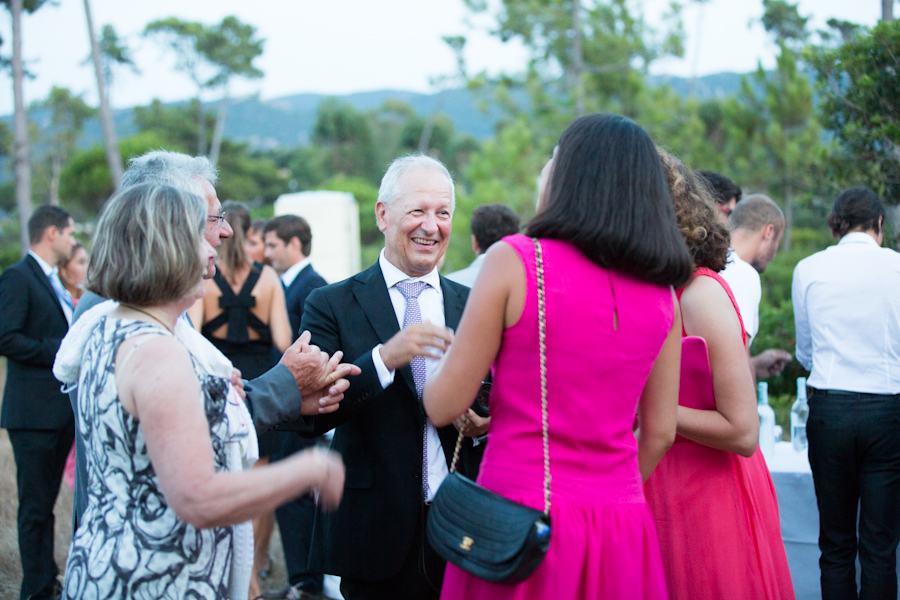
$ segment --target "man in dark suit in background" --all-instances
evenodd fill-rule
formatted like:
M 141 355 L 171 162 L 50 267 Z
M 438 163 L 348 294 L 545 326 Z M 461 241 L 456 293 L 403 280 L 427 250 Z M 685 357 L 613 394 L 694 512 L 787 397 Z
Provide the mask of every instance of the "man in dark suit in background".
M 315 289 L 327 285 L 326 281 L 314 270 L 310 262 L 312 236 L 310 227 L 306 220 L 297 215 L 283 215 L 270 220 L 264 228 L 265 257 L 280 276 L 285 289 L 287 309 L 292 330 L 292 339 L 296 340 L 300 332 L 300 326 L 307 297 Z
M 296 215 L 281 215 L 268 222 L 263 231 L 265 249 L 264 256 L 278 273 L 285 289 L 286 304 L 294 341 L 298 337 L 305 304 L 308 296 L 315 289 L 326 285 L 326 281 L 315 271 L 310 263 L 312 236 L 310 227 L 306 220 Z M 318 594 L 323 590 L 324 576 L 321 570 L 309 568 L 309 561 L 315 512 L 315 500 L 310 494 L 295 499 L 279 507 L 275 511 L 281 537 L 288 577 L 288 588 L 282 591 L 282 597 L 287 597 L 291 591 Z M 277 456 L 270 457 L 274 461 L 317 444 L 316 440 L 306 439 L 294 432 L 279 433 L 282 438 Z
M 15 457 L 19 505 L 17 518 L 19 545 L 23 574 L 20 598 L 40 599 L 53 597 L 60 589 L 56 577 L 59 572 L 54 557 L 54 505 L 59 491 L 64 465 L 74 438 L 74 417 L 68 398 L 61 390 L 61 383 L 54 378 L 51 369 L 62 339 L 66 335 L 73 313 L 72 300 L 60 282 L 56 264 L 69 256 L 75 244 L 72 219 L 66 211 L 56 206 L 44 205 L 35 210 L 28 222 L 30 250 L 22 260 L 4 271 L 0 278 L 0 354 L 8 357 L 8 373 L 3 399 L 1 427 L 7 428 Z
M 427 420 L 420 399 L 423 382 L 453 338 L 451 330 L 459 324 L 469 289 L 439 276 L 437 266 L 448 245 L 454 206 L 454 186 L 448 170 L 438 161 L 422 155 L 395 159 L 383 178 L 376 207 L 377 222 L 386 239 L 378 263 L 352 278 L 314 291 L 307 302 L 301 327 L 310 331 L 314 342 L 328 352 L 342 350 L 363 372 L 353 379 L 337 412 L 304 419 L 310 429 L 303 435 L 318 435 L 336 427 L 332 447 L 342 454 L 347 470 L 345 492 L 340 508 L 334 513 L 317 513 L 313 545 L 315 557 L 322 559 L 324 572 L 341 576 L 341 590 L 346 600 L 375 599 L 438 599 L 445 566 L 424 537 L 428 505 L 447 474 L 458 432 L 453 426 L 437 429 Z M 468 452 L 472 443 L 465 443 L 463 452 Z

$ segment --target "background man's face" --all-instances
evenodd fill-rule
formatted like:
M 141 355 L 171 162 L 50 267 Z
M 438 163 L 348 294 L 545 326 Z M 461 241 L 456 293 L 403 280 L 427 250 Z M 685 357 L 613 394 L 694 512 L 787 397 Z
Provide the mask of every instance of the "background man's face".
M 442 172 L 431 169 L 419 168 L 404 172 L 399 181 L 403 194 L 388 206 L 381 202 L 376 204 L 376 216 L 379 228 L 385 235 L 385 256 L 389 262 L 411 277 L 418 277 L 428 274 L 438 265 L 448 246 L 452 223 L 452 194 L 449 181 Z
M 768 240 L 764 242 L 757 255 L 754 259 L 751 264 L 759 273 L 763 273 L 773 259 L 777 252 L 783 235 L 783 226 L 781 231 L 774 235 Z
M 265 235 L 265 242 L 264 257 L 279 274 L 283 273 L 297 262 L 292 255 L 288 246 L 277 234 L 275 231 L 268 231 Z M 293 240 L 298 238 L 291 238 Z
M 74 225 L 71 217 L 67 226 L 59 231 L 53 246 L 54 255 L 56 259 L 56 264 L 61 261 L 70 257 L 72 250 L 77 242 L 74 236 Z
M 206 239 L 214 249 L 218 248 L 221 244 L 223 239 L 233 236 L 233 231 L 230 225 L 227 221 L 223 220 L 220 227 L 217 220 L 208 218 L 206 225 Z M 208 216 L 214 216 L 222 214 L 221 204 L 213 187 L 206 179 L 198 178 L 200 182 L 203 193 L 203 197 L 207 200 L 208 206 Z M 214 255 L 207 266 L 205 278 L 212 278 L 215 274 L 216 267 L 215 264 L 216 257 Z

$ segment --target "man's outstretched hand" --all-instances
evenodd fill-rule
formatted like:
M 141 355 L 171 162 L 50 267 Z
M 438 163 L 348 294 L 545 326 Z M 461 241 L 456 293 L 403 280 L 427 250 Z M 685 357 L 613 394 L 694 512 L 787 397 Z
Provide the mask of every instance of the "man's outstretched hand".
M 298 339 L 287 349 L 279 363 L 287 367 L 296 380 L 302 399 L 301 414 L 307 416 L 329 413 L 337 410 L 339 403 L 349 386 L 348 376 L 358 375 L 361 371 L 356 365 L 339 363 L 344 354 L 338 350 L 331 358 L 316 346 L 310 344 L 311 334 L 305 330 Z
M 768 349 L 756 356 L 751 357 L 750 361 L 757 379 L 763 379 L 779 375 L 785 367 L 793 358 L 791 354 L 783 350 L 777 349 Z

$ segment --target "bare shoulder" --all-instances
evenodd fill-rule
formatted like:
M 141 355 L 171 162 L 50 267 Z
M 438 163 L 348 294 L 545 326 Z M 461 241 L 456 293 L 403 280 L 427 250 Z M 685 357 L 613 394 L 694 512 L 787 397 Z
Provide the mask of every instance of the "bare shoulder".
M 740 326 L 734 306 L 726 291 L 719 282 L 710 277 L 701 276 L 693 279 L 685 288 L 681 298 L 681 310 L 684 321 L 684 326 L 688 335 L 698 335 L 705 338 L 713 332 L 728 331 L 733 330 L 735 336 L 740 335 Z
M 518 273 L 524 275 L 524 265 L 519 254 L 511 245 L 506 242 L 501 240 L 491 246 L 486 253 L 485 260 L 482 271 L 488 270 L 497 271 L 504 273 Z
M 267 265 L 263 265 L 259 281 L 268 285 L 274 285 L 278 280 L 278 276 L 276 272 L 272 267 Z
M 136 346 L 134 353 L 126 366 L 133 376 L 164 376 L 179 374 L 183 371 L 192 369 L 190 356 L 183 344 L 175 338 L 169 335 L 159 334 L 146 334 L 132 337 L 125 341 L 119 349 L 118 358 L 122 359 L 131 348 Z

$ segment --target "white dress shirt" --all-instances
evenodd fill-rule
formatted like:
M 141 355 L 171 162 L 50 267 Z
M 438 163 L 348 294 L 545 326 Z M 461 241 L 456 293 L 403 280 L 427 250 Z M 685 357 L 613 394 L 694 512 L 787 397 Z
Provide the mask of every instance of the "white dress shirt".
M 70 326 L 72 322 L 74 302 L 69 292 L 66 290 L 58 276 L 58 267 L 50 265 L 34 252 L 29 249 L 28 254 L 37 261 L 43 272 L 48 277 L 60 303 L 66 319 Z
M 761 282 L 759 273 L 748 263 L 741 259 L 733 249 L 729 249 L 727 266 L 720 274 L 730 287 L 738 305 L 745 330 L 749 337 L 748 348 L 759 331 L 759 307 L 761 299 Z
M 900 254 L 890 249 L 880 247 L 869 234 L 853 231 L 845 235 L 838 243 L 799 262 L 793 274 L 792 294 L 796 331 L 796 359 L 811 372 L 808 384 L 814 388 L 877 394 L 900 394 Z
M 446 278 L 462 285 L 472 288 L 483 265 L 486 255 L 484 252 L 475 258 L 475 259 L 467 268 L 448 274 Z
M 383 249 L 378 260 L 398 322 L 401 327 L 404 321 L 407 301 L 395 284 L 406 281 L 421 281 L 429 285 L 419 295 L 418 300 L 423 322 L 429 322 L 440 327 L 445 327 L 444 302 L 437 268 L 423 277 L 411 278 L 387 260 Z M 432 422 L 426 417 L 427 457 L 428 466 L 427 473 L 428 489 L 425 500 L 430 502 L 449 472 L 439 436 Z M 381 385 L 385 389 L 394 382 L 395 371 L 388 370 L 380 355 L 381 343 L 372 350 L 372 357 Z M 433 372 L 438 364 L 438 360 L 425 357 L 426 377 Z M 435 349 L 436 354 L 442 354 L 441 350 Z
M 311 259 L 308 257 L 293 265 L 282 273 L 281 280 L 285 289 L 289 288 L 300 272 L 304 268 L 311 263 Z

